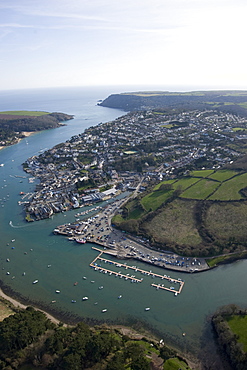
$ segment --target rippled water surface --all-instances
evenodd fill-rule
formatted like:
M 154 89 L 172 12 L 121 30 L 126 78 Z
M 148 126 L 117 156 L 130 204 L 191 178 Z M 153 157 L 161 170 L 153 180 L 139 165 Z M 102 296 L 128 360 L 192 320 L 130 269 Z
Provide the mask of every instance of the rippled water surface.
M 33 110 L 60 111 L 75 115 L 75 119 L 68 122 L 66 126 L 35 134 L 16 145 L 0 151 L 0 163 L 5 164 L 0 169 L 0 280 L 8 287 L 25 298 L 54 310 L 64 313 L 94 320 L 103 320 L 121 323 L 141 321 L 154 330 L 162 337 L 185 349 L 199 350 L 207 319 L 219 306 L 230 303 L 246 306 L 247 287 L 245 283 L 247 275 L 247 261 L 242 261 L 198 274 L 185 274 L 161 269 L 131 260 L 129 263 L 145 269 L 183 279 L 185 283 L 182 293 L 176 297 L 172 293 L 151 288 L 153 280 L 150 276 L 144 276 L 143 283 L 135 283 L 95 271 L 89 265 L 99 252 L 92 249 L 90 243 L 83 245 L 77 244 L 62 237 L 53 235 L 52 231 L 57 225 L 74 221 L 76 210 L 55 216 L 51 219 L 30 223 L 25 222 L 22 207 L 18 205 L 20 191 L 30 192 L 34 190 L 35 183 L 29 183 L 29 178 L 22 168 L 22 164 L 27 158 L 68 139 L 88 127 L 103 122 L 109 121 L 125 113 L 119 110 L 103 108 L 96 105 L 98 99 L 104 99 L 111 91 L 96 89 L 77 89 L 41 90 L 21 92 L 0 93 L 0 110 Z M 206 330 L 205 339 L 212 339 L 210 331 Z M 81 301 L 84 296 L 89 297 L 87 301 Z M 150 307 L 150 311 L 145 311 L 145 307 Z M 37 279 L 37 284 L 31 283 Z M 102 285 L 104 289 L 97 289 Z M 55 290 L 61 291 L 58 295 Z M 107 312 L 101 313 L 106 308 Z

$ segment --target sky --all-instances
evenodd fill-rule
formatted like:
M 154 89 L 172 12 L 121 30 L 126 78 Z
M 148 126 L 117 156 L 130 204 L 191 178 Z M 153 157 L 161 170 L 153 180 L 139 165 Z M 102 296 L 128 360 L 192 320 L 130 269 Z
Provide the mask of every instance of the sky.
M 185 87 L 189 86 L 208 89 L 247 89 L 246 46 L 247 24 L 246 20 L 247 8 L 247 0 L 34 0 L 0 0 L 0 90 L 48 87 L 73 86 L 128 85 L 152 85 Z

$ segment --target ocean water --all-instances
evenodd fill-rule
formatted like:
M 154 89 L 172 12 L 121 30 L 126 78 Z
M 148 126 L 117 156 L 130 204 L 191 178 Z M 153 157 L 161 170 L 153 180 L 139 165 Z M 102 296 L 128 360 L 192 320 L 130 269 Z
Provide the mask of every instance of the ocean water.
M 176 297 L 171 293 L 151 288 L 152 278 L 145 275 L 143 282 L 138 284 L 97 272 L 88 265 L 97 255 L 91 244 L 82 245 L 72 242 L 61 236 L 54 236 L 53 229 L 58 225 L 74 221 L 76 210 L 56 215 L 51 219 L 30 223 L 25 223 L 23 209 L 18 203 L 20 191 L 29 192 L 34 191 L 35 183 L 29 183 L 29 177 L 22 169 L 22 164 L 27 158 L 68 139 L 72 136 L 81 132 L 86 128 L 99 123 L 110 121 L 124 114 L 123 111 L 97 106 L 97 100 L 106 98 L 110 93 L 119 92 L 107 88 L 82 88 L 50 89 L 0 92 L 0 111 L 11 110 L 32 110 L 59 111 L 75 115 L 74 119 L 57 129 L 44 131 L 33 135 L 14 146 L 0 150 L 0 163 L 5 164 L 0 169 L 0 280 L 8 292 L 56 314 L 65 319 L 81 318 L 89 322 L 139 323 L 154 331 L 161 338 L 185 351 L 193 351 L 197 353 L 203 348 L 216 355 L 214 345 L 211 349 L 212 337 L 209 319 L 211 314 L 220 306 L 231 303 L 235 303 L 246 307 L 247 287 L 245 283 L 247 276 L 247 261 L 242 261 L 199 274 L 185 274 L 158 268 L 134 261 L 128 263 L 145 269 L 183 279 L 185 283 L 182 293 Z M 90 297 L 87 301 L 81 301 L 84 296 Z M 36 279 L 40 281 L 36 284 L 31 283 Z M 107 313 L 100 312 L 107 307 Z M 150 307 L 150 311 L 145 311 L 145 307 Z M 121 293 L 122 299 L 117 298 Z M 104 289 L 97 289 L 103 285 Z M 60 290 L 60 295 L 55 291 Z

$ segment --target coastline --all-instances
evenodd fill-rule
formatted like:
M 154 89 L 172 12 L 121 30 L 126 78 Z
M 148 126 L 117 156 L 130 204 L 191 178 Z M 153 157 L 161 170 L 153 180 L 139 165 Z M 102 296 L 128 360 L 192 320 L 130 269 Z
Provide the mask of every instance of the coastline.
M 29 306 L 31 306 L 36 310 L 43 312 L 50 321 L 57 325 L 61 323 L 66 327 L 74 325 L 80 321 L 84 322 L 90 326 L 99 325 L 103 325 L 118 330 L 122 335 L 126 335 L 133 340 L 140 340 L 145 336 L 149 341 L 159 343 L 159 337 L 158 333 L 154 332 L 148 327 L 142 327 L 142 330 L 140 331 L 134 327 L 129 323 L 124 324 L 112 323 L 108 321 L 98 322 L 88 322 L 84 319 L 74 321 L 76 322 L 67 323 L 63 320 L 60 320 L 45 310 L 38 307 L 32 304 L 27 302 L 23 303 L 7 294 L 3 290 L 3 286 L 0 287 L 0 297 L 6 301 L 10 303 L 17 309 L 25 309 Z M 172 348 L 178 352 L 178 356 L 181 356 L 193 370 L 197 369 L 201 369 L 201 362 L 193 354 L 188 351 L 184 352 L 170 344 L 167 345 Z M 0 280 L 0 286 L 2 283 Z
M 36 133 L 38 131 L 32 131 L 28 132 L 24 131 L 26 132 L 21 132 L 22 135 L 24 135 L 24 138 L 20 138 L 17 140 L 18 141 L 14 143 L 9 145 L 4 146 L 0 146 L 0 150 L 1 150 L 10 146 L 14 145 L 18 143 L 25 138 L 26 138 Z
M 4 298 L 5 300 L 9 302 L 16 308 L 26 309 L 28 306 L 28 304 L 24 304 L 11 297 L 3 292 L 2 288 L 0 288 L 0 297 Z M 34 307 L 35 309 L 40 311 L 44 313 L 47 317 L 49 319 L 54 323 L 57 324 L 59 324 L 60 321 L 53 316 L 47 312 L 38 308 Z

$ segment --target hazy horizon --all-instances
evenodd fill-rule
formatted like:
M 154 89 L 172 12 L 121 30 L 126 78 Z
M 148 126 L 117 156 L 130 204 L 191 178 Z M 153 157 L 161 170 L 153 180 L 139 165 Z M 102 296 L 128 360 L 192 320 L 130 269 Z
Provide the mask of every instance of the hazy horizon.
M 147 86 L 187 86 L 194 86 L 198 89 L 243 90 L 247 88 L 247 76 L 243 38 L 247 30 L 245 15 L 247 11 L 247 3 L 243 0 L 152 0 L 126 0 L 120 3 L 113 0 L 42 0 L 2 0 L 0 6 L 1 13 L 0 28 L 1 51 L 0 58 L 1 75 L 0 82 L 0 90 L 7 90 L 33 88 L 60 87 L 140 85 Z

